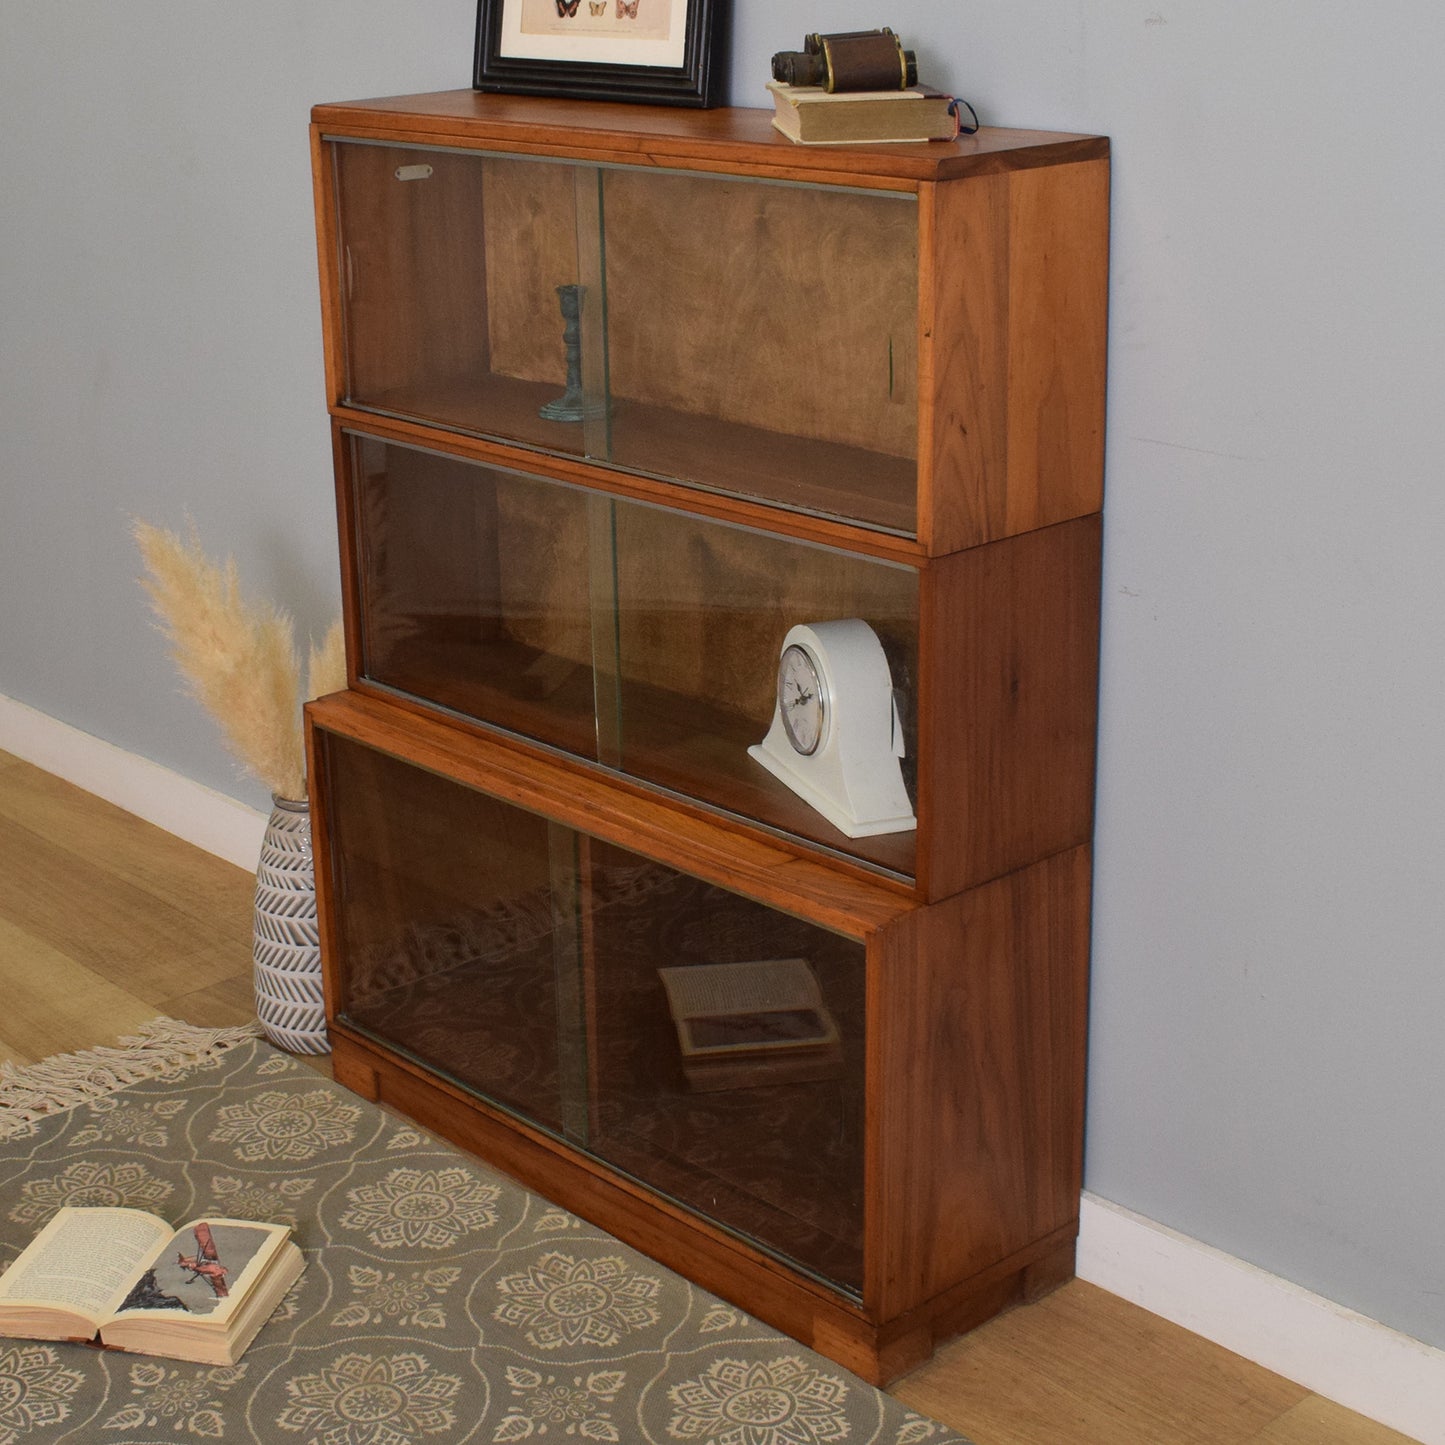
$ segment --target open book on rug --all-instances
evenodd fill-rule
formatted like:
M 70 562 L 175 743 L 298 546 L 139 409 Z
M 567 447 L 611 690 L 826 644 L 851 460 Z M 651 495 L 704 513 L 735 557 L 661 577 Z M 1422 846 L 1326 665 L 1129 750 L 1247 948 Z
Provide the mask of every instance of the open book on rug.
M 287 1226 L 212 1217 L 175 1228 L 152 1214 L 128 1208 L 63 1207 L 0 1277 L 0 1335 L 34 1339 L 96 1342 L 112 1348 L 208 1364 L 229 1365 L 237 1361 L 305 1266 Z

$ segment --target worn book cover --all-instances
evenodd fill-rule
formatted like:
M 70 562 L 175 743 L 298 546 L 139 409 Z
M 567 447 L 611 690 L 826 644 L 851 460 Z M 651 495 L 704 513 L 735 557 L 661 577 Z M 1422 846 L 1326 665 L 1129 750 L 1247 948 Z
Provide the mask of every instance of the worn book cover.
M 953 97 L 924 87 L 884 91 L 829 92 L 819 87 L 795 87 L 771 80 L 768 85 L 775 102 L 774 128 L 801 144 L 828 144 L 918 141 L 952 138 L 959 133 L 955 117 L 948 111 Z
M 811 967 L 803 958 L 784 958 L 724 964 L 706 964 L 659 969 L 679 1043 L 685 1077 L 694 1090 L 705 1091 L 807 1081 L 835 1076 L 841 1061 L 840 1035 Z

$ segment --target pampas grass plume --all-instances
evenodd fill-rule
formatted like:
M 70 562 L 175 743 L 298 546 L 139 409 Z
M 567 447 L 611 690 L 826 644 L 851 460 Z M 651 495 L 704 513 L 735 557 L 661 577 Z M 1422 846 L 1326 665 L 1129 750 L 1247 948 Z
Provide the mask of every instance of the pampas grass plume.
M 219 724 L 228 747 L 244 769 L 279 796 L 296 799 L 307 796 L 300 707 L 300 665 L 291 617 L 268 603 L 249 601 L 241 593 L 234 558 L 218 565 L 207 559 L 192 522 L 185 537 L 137 520 L 132 529 L 147 572 L 141 581 L 187 690 Z M 344 652 L 339 622 L 310 654 L 310 679 L 332 690 L 345 684 Z
M 341 618 L 337 618 L 319 645 L 314 643 L 309 648 L 307 674 L 307 698 L 315 698 L 346 689 L 347 683 L 344 630 Z

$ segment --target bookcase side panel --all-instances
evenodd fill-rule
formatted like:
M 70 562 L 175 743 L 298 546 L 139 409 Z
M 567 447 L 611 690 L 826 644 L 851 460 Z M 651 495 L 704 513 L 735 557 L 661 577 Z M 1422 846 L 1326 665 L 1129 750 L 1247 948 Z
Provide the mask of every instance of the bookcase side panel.
M 337 404 L 343 396 L 345 372 L 339 247 L 337 233 L 336 185 L 331 145 L 322 138 L 321 126 L 313 124 L 310 129 L 311 162 L 318 262 L 318 273 L 326 395 L 328 406 Z
M 307 703 L 304 709 L 303 724 L 309 797 L 312 801 L 311 821 L 317 912 L 318 937 L 321 960 L 323 991 L 328 1028 L 334 1027 L 340 1007 L 343 982 L 339 965 L 338 938 L 338 892 L 329 862 L 331 846 L 329 824 L 324 807 L 316 806 L 315 800 L 328 796 L 330 788 L 325 747 L 318 730 L 311 725 L 310 715 L 315 703 Z
M 1102 507 L 1107 327 L 1108 216 L 1109 163 L 1100 160 L 1015 173 L 1010 182 L 1008 452 L 1004 530 L 1008 535 L 1098 511 Z
M 348 688 L 354 687 L 364 669 L 363 658 L 364 621 L 363 616 L 363 585 L 358 566 L 358 538 L 352 501 L 350 444 L 339 423 L 333 420 L 331 430 L 333 469 L 333 485 L 337 525 L 342 619 L 345 643 Z
M 919 763 L 919 890 L 929 899 L 939 899 L 1090 839 L 1092 828 L 1097 695 L 1101 520 L 1097 514 L 937 559 L 928 568 L 921 603 L 920 654 L 932 662 L 920 678 Z
M 926 184 L 920 188 L 921 277 L 920 282 L 920 537 L 930 552 L 940 554 L 985 541 L 992 535 L 991 505 L 1005 465 L 1007 395 L 1000 377 L 1006 362 L 1007 218 L 1007 174 L 992 174 L 946 184 Z
M 982 176 L 924 187 L 930 249 L 925 260 L 927 355 L 920 368 L 931 384 L 925 416 L 930 503 L 925 524 L 929 550 L 936 555 L 1097 511 L 1101 507 L 1107 295 L 1108 161 L 1103 159 Z
M 869 1199 L 873 1209 L 867 1302 L 877 1318 L 896 1319 L 1008 1267 L 1018 1270 L 1054 1251 L 1076 1225 L 1081 1178 L 1090 870 L 1089 850 L 1081 847 L 917 912 L 880 937 L 870 998 L 871 1121 Z

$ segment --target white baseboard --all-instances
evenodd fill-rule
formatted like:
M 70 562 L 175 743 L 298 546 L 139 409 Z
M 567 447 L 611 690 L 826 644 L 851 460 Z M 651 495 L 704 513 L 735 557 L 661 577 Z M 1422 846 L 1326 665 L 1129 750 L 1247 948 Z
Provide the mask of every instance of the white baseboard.
M 211 853 L 253 873 L 256 867 L 267 818 L 263 813 L 155 763 L 124 750 L 0 694 L 0 750 L 7 751 L 134 814 Z
M 1087 1194 L 1082 1203 L 1077 1270 L 1079 1277 L 1141 1306 L 1310 1389 L 1429 1445 L 1445 1445 L 1445 1353 L 1103 1199 Z M 249 871 L 256 867 L 266 815 L 211 789 L 0 695 L 0 747 Z
M 1077 1268 L 1078 1276 L 1331 1399 L 1428 1445 L 1445 1445 L 1445 1353 L 1108 1201 L 1086 1194 L 1082 1206 Z

